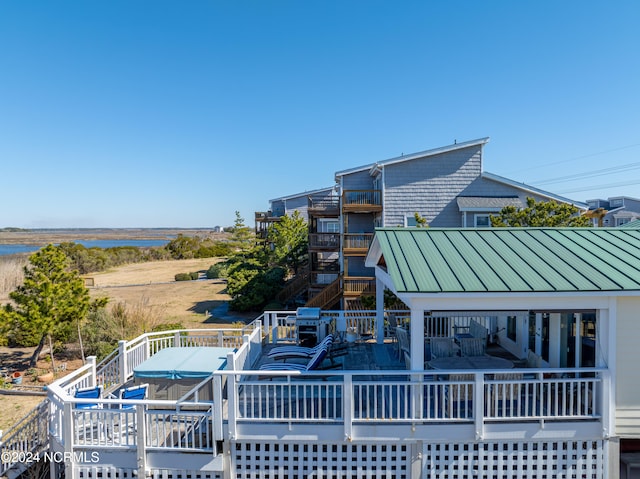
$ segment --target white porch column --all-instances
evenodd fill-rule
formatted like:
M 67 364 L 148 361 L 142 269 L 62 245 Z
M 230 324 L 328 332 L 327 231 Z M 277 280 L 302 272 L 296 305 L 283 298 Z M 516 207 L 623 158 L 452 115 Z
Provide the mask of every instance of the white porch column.
M 384 343 L 384 293 L 385 287 L 383 283 L 380 279 L 376 278 L 376 337 L 378 345 Z
M 420 308 L 411 307 L 410 334 L 411 332 L 411 370 L 424 370 L 424 310 Z
M 549 313 L 549 356 L 548 361 L 551 367 L 560 367 L 560 350 L 562 342 L 561 337 L 561 313 Z

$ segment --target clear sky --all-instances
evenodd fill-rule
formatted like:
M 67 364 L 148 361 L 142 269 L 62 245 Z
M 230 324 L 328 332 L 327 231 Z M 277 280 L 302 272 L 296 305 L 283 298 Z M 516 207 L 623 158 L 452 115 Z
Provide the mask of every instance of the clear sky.
M 454 1 L 248 0 L 0 1 L 0 227 L 205 227 L 233 225 L 236 209 L 251 227 L 254 212 L 268 209 L 268 199 L 333 185 L 334 172 L 405 154 L 489 136 L 484 158 L 484 170 L 579 200 L 622 195 L 640 198 L 640 1 Z

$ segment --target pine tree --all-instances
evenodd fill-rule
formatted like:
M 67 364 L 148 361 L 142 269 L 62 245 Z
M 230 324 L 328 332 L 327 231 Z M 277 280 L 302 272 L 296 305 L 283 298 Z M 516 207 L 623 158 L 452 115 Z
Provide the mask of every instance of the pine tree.
M 2 311 L 3 320 L 15 342 L 22 345 L 37 345 L 29 365 L 34 368 L 48 335 L 57 336 L 68 335 L 73 325 L 85 318 L 89 309 L 90 302 L 89 293 L 77 271 L 69 269 L 69 260 L 61 249 L 52 245 L 48 245 L 29 257 L 29 264 L 24 269 L 24 282 L 9 294 L 15 306 L 5 305 Z

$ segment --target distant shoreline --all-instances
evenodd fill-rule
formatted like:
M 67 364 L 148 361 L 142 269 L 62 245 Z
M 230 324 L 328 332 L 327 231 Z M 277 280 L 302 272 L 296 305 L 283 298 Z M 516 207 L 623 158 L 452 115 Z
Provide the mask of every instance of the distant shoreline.
M 171 240 L 180 234 L 187 236 L 211 237 L 213 239 L 221 239 L 227 236 L 227 233 L 215 233 L 212 228 L 57 228 L 18 230 L 12 229 L 0 229 L 0 244 L 20 244 L 42 246 L 52 243 L 71 242 L 75 240 L 108 240 L 124 239 L 155 240 L 162 239 Z

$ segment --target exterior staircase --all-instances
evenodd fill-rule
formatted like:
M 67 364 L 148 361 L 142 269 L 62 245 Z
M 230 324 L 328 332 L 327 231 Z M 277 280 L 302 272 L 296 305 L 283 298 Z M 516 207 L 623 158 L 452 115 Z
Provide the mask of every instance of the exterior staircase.
M 343 285 L 342 287 L 343 278 L 342 274 L 316 295 L 309 299 L 305 305 L 307 307 L 318 307 L 322 309 L 328 309 L 340 301 L 342 297 Z
M 306 267 L 285 284 L 284 288 L 280 291 L 276 297 L 277 300 L 284 304 L 288 303 L 295 299 L 295 297 L 307 289 L 309 285 L 309 271 L 308 267 Z
M 4 434 L 0 438 L 0 451 L 3 459 L 0 463 L 0 477 L 6 477 L 10 479 L 16 478 L 32 467 L 38 467 L 44 460 L 39 461 L 35 460 L 29 462 L 28 458 L 42 457 L 42 454 L 49 449 L 48 429 L 49 425 L 49 400 L 45 399 Z

